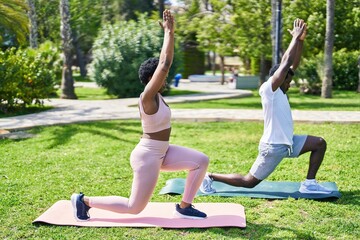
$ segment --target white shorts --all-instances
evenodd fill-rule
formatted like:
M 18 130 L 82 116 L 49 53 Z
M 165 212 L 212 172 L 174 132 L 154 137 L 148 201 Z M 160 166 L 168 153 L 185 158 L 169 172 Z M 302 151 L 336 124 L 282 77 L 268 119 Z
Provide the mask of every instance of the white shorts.
M 293 145 L 291 146 L 283 144 L 269 144 L 260 142 L 258 149 L 259 151 L 257 158 L 250 170 L 250 174 L 259 180 L 263 180 L 269 176 L 275 169 L 277 165 L 281 162 L 283 158 L 294 158 L 298 157 L 304 145 L 308 135 L 293 135 Z

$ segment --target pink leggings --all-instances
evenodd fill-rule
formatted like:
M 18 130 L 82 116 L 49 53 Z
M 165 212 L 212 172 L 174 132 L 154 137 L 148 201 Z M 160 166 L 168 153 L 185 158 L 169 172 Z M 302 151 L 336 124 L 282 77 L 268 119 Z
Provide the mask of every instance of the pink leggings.
M 120 213 L 138 214 L 145 208 L 151 197 L 156 185 L 160 171 L 170 171 L 189 170 L 182 200 L 187 203 L 192 203 L 206 173 L 209 162 L 208 156 L 198 151 L 188 148 L 169 144 L 167 141 L 160 141 L 142 138 L 131 154 L 130 161 L 134 174 L 133 179 L 131 195 L 127 198 L 117 196 L 95 197 L 89 197 L 89 203 L 90 207 L 98 208 Z

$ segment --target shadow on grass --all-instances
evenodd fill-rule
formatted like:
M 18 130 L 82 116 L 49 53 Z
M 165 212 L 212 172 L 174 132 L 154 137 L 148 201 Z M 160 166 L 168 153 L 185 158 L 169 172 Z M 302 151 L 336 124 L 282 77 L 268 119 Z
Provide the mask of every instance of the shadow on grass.
M 164 231 L 170 230 L 174 230 L 179 232 L 179 236 L 183 234 L 183 232 L 196 233 L 211 232 L 216 235 L 223 235 L 224 239 L 238 239 L 241 237 L 248 239 L 265 239 L 270 238 L 271 232 L 277 232 L 282 231 L 291 232 L 292 239 L 314 239 L 314 235 L 311 232 L 311 230 L 304 230 L 302 231 L 284 227 L 278 227 L 274 224 L 255 224 L 247 222 L 247 228 L 230 227 L 226 227 L 218 228 L 220 227 L 210 228 L 206 228 L 206 230 L 200 228 L 188 229 L 164 229 Z
M 51 144 L 46 148 L 50 149 L 55 148 L 59 146 L 64 145 L 70 141 L 72 137 L 73 137 L 77 134 L 86 132 L 91 134 L 100 136 L 119 141 L 131 143 L 135 145 L 137 142 L 126 139 L 121 137 L 124 133 L 136 133 L 140 136 L 142 132 L 141 131 L 140 123 L 132 122 L 119 122 L 103 121 L 99 121 L 101 122 L 90 123 L 63 125 L 51 130 L 53 137 L 50 139 L 45 140 Z M 139 130 L 134 130 L 133 127 L 138 127 Z M 41 132 L 41 129 L 37 130 Z
M 164 231 L 164 237 L 167 233 L 167 231 L 172 231 L 179 232 L 175 235 L 181 236 L 187 233 L 197 234 L 202 234 L 205 232 L 210 232 L 215 235 L 223 235 L 224 238 L 229 239 L 239 239 L 239 237 L 243 237 L 249 239 L 266 239 L 271 233 L 276 232 L 282 231 L 291 232 L 292 239 L 314 239 L 314 236 L 311 232 L 311 230 L 297 230 L 290 228 L 282 227 L 278 227 L 274 224 L 255 224 L 247 222 L 247 228 L 227 227 L 199 228 L 176 229 L 172 228 L 162 228 L 162 231 Z M 59 226 L 49 224 L 37 222 L 32 225 L 37 228 L 43 227 L 50 228 L 58 228 Z M 138 227 L 137 230 L 142 231 L 148 228 Z M 64 226 L 62 227 L 81 228 L 76 226 Z M 131 229 L 135 229 L 127 227 L 125 228 Z M 169 233 L 169 235 L 173 235 L 173 233 Z
M 339 205 L 354 205 L 354 207 L 356 207 L 360 206 L 360 190 L 357 190 L 353 191 L 340 191 L 342 195 L 342 197 L 338 199 L 339 200 L 333 202 L 334 204 Z

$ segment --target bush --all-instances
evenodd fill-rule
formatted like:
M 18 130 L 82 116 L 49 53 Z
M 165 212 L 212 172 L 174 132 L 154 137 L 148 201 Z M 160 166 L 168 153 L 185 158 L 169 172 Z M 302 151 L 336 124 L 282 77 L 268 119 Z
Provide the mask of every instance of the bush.
M 358 59 L 360 55 L 360 51 L 347 52 L 346 49 L 342 49 L 334 53 L 333 58 L 333 68 L 334 72 L 333 81 L 333 85 L 334 89 L 345 90 L 356 90 L 357 88 L 359 79 L 358 78 Z
M 347 52 L 346 49 L 342 49 L 333 53 L 333 89 L 342 90 L 356 90 L 358 85 L 358 60 L 360 53 L 360 51 Z M 324 57 L 323 53 L 321 53 L 312 58 L 307 59 L 303 59 L 297 72 L 295 79 L 300 87 L 305 93 L 320 94 L 321 90 L 321 81 L 323 73 L 323 65 Z
M 151 21 L 146 19 L 146 15 L 140 15 L 138 22 L 131 20 L 127 22 L 122 22 L 112 25 L 105 25 L 94 43 L 93 50 L 93 60 L 89 67 L 89 75 L 92 80 L 96 81 L 98 85 L 107 89 L 107 93 L 114 95 L 120 98 L 131 97 L 138 97 L 144 88 L 138 77 L 138 71 L 139 67 L 143 61 L 151 57 L 159 56 L 162 44 L 163 31 L 156 21 Z M 175 67 L 173 63 L 172 69 L 169 74 L 168 81 L 172 80 L 175 74 Z
M 300 87 L 300 91 L 304 93 L 313 94 L 320 94 L 321 92 L 321 77 L 320 79 L 321 71 L 321 62 L 323 61 L 323 57 L 319 55 L 315 56 L 315 57 L 307 59 L 303 59 L 296 73 L 294 78 Z
M 54 61 L 53 56 L 54 52 L 53 49 L 47 50 L 43 49 L 33 50 L 35 49 L 16 50 L 15 47 L 0 53 L 0 105 L 1 111 L 6 112 L 10 109 L 19 106 L 26 107 L 27 105 L 36 104 L 43 105 L 43 99 L 47 98 L 54 92 L 55 78 L 55 73 L 51 67 Z

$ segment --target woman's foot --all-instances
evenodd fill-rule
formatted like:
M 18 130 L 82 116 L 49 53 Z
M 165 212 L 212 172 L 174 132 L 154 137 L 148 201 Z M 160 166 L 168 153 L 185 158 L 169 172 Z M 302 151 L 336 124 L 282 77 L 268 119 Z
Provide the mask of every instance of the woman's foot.
M 85 204 L 84 199 L 84 194 L 80 192 L 80 194 L 75 194 L 77 193 L 72 194 L 71 199 L 72 204 L 74 213 L 74 216 L 77 221 L 88 221 L 90 218 L 90 216 L 88 212 L 90 208 L 89 206 Z
M 187 206 L 189 207 L 182 208 L 181 209 L 180 204 L 176 204 L 176 209 L 174 213 L 174 215 L 181 218 L 192 219 L 203 219 L 207 217 L 208 216 L 204 213 L 196 209 L 195 209 L 193 205 Z

